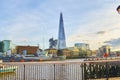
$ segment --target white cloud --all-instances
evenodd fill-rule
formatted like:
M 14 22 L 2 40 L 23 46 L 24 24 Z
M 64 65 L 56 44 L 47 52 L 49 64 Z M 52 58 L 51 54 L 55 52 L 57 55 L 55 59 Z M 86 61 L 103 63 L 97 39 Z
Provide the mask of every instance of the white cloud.
M 69 43 L 82 42 L 89 43 L 92 49 L 96 49 L 105 43 L 103 42 L 105 41 L 109 41 L 107 40 L 115 39 L 120 37 L 120 35 L 116 35 L 119 34 L 120 30 L 120 14 L 119 16 L 114 8 L 114 4 L 112 9 L 111 4 L 112 4 L 111 2 L 108 6 L 104 5 L 102 9 L 99 9 L 89 13 L 87 13 L 87 17 L 84 16 L 82 17 L 85 17 L 86 20 L 87 21 L 83 23 L 85 24 L 80 23 L 76 28 L 76 30 L 75 30 L 73 35 L 69 36 L 68 44 Z M 100 31 L 106 31 L 106 33 L 101 35 L 95 34 Z

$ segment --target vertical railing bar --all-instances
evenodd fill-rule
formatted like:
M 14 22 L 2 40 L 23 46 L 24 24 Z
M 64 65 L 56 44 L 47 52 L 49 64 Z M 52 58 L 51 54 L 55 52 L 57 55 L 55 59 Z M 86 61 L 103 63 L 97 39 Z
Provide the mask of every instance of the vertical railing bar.
M 24 80 L 25 80 L 25 63 L 24 66 L 24 74 L 23 77 L 24 75 Z
M 71 75 L 71 79 L 73 76 L 73 67 L 72 69 L 73 64 L 70 65 L 70 69 L 71 73 L 70 71 Z
M 68 74 L 68 80 L 70 77 L 70 71 L 69 67 L 70 69 L 70 64 L 68 64 L 68 72 L 69 76 Z
M 34 65 L 31 65 L 32 69 L 32 73 L 31 71 L 32 75 L 32 79 L 34 80 Z
M 76 77 L 77 75 L 77 80 L 79 80 L 79 76 L 77 74 L 79 74 L 79 70 L 80 70 L 79 64 L 77 64 L 77 71 Z
M 81 62 L 80 66 L 82 73 L 82 77 L 81 75 L 82 79 L 83 80 L 83 64 Z
M 73 71 L 74 79 L 76 79 L 74 67 L 75 64 L 73 63 L 72 67 Z
M 108 80 L 108 64 L 106 60 L 106 80 Z
M 72 64 L 70 62 L 70 78 L 72 75 L 72 67 L 71 69 Z
M 76 69 L 72 71 L 74 71 L 74 74 L 73 72 L 75 79 L 76 80 L 77 80 L 76 74 L 76 70 L 77 64 L 73 63 L 73 69 Z
M 74 78 L 76 79 L 75 72 L 74 67 L 75 69 L 74 64 L 75 66 L 74 62 L 72 66 Z
M 37 73 L 36 68 L 36 64 L 32 65 L 34 66 L 33 75 L 34 73 L 34 80 L 36 80 L 36 71 Z
M 31 66 L 31 72 L 32 78 L 31 79 L 35 78 L 33 76 L 33 71 L 34 73 L 33 69 L 33 65 L 29 65 Z
M 83 66 L 84 68 L 84 80 L 86 80 L 86 64 L 85 62 Z
M 77 65 L 76 74 L 77 80 L 78 80 L 78 75 L 77 75 L 79 72 L 78 73 L 79 69 L 78 65 L 80 64 L 77 64 Z
M 70 64 L 68 64 L 68 70 L 67 70 L 69 75 L 68 76 L 68 80 L 70 77 L 70 69 L 69 68 Z
M 55 64 L 55 79 L 58 78 L 57 70 L 57 66 L 56 65 L 58 64 Z
M 55 80 L 55 64 L 53 64 L 54 66 L 54 80 Z
M 37 76 L 37 80 L 40 80 L 38 78 L 38 74 L 39 70 L 38 69 L 38 64 L 36 70 L 37 71 L 36 78 Z
M 42 71 L 43 64 L 41 64 L 41 78 L 42 80 L 42 75 L 43 69 Z
M 76 69 L 74 71 L 75 75 L 75 79 L 77 80 L 77 74 L 76 76 L 77 72 L 77 64 L 73 64 L 75 65 L 73 67 Z
M 78 80 L 82 79 L 82 74 L 81 74 L 82 72 L 81 64 L 80 62 L 78 68 L 79 66 L 79 72 L 81 75 L 81 76 L 78 75 Z M 80 71 L 81 71 L 81 72 L 80 72 Z
M 40 74 L 40 68 L 39 70 L 40 63 L 37 67 L 38 70 L 37 75 L 37 76 L 38 80 L 41 78 L 38 77 Z
M 22 70 L 23 69 L 23 73 L 21 69 L 20 71 L 19 69 L 20 73 L 19 76 L 20 74 L 20 78 L 22 78 L 23 78 L 23 79 L 24 80 L 24 69 L 24 65 L 25 64 L 21 65 Z M 21 75 L 22 72 L 23 74 L 23 77 Z
M 37 72 L 36 78 L 38 79 L 36 80 L 40 80 L 38 78 L 39 72 Z M 38 65 L 36 65 L 36 67 L 35 71 L 39 71 L 38 69 Z
M 36 64 L 34 64 L 33 67 L 33 79 L 36 80 L 36 76 L 35 74 L 36 70 L 35 72 Z
M 79 80 L 79 76 L 77 75 L 79 72 L 79 68 L 80 70 L 79 64 L 77 64 L 77 73 L 76 74 L 77 80 Z
M 40 64 L 40 73 L 41 71 L 40 76 L 41 76 L 40 79 L 42 79 L 42 64 Z
M 43 80 L 44 80 L 45 76 L 44 72 L 45 74 L 45 67 L 46 67 L 44 63 L 43 68 L 43 72 L 44 76 L 43 74 Z

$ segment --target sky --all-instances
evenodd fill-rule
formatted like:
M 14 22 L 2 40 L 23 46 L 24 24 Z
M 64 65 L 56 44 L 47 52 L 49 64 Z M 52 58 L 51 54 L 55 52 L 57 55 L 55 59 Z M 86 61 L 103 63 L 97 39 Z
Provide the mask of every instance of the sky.
M 111 45 L 112 50 L 116 50 L 120 49 L 120 14 L 117 13 L 116 9 L 119 4 L 120 6 L 120 1 L 118 0 L 0 0 L 0 40 L 12 40 L 12 43 L 14 43 L 14 45 L 38 45 L 42 48 L 48 48 L 49 46 L 49 40 L 52 36 L 55 39 L 59 38 L 58 37 L 59 19 L 61 11 L 63 14 L 64 25 L 66 37 L 66 41 L 67 47 L 72 47 L 76 43 L 86 43 L 90 44 L 90 48 L 94 50 L 99 48 L 100 46 L 105 45 Z

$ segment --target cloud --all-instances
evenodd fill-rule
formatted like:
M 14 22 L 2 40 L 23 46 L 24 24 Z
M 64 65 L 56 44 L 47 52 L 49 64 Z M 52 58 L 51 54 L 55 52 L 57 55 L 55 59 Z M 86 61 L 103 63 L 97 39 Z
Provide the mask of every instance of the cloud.
M 101 35 L 106 33 L 106 31 L 97 31 L 99 32 L 95 33 L 99 35 L 100 34 Z
M 106 43 L 103 42 L 108 41 L 112 39 L 115 39 L 120 38 L 120 35 L 118 35 L 120 31 L 120 26 L 119 28 L 120 22 L 120 15 L 116 12 L 115 7 L 116 9 L 116 4 L 112 4 L 111 2 L 112 2 L 111 0 L 108 4 L 107 2 L 107 5 L 103 5 L 102 8 L 96 9 L 95 10 L 85 14 L 86 15 L 88 16 L 82 16 L 85 18 L 81 19 L 83 21 L 79 21 L 80 23 L 75 29 L 73 34 L 69 36 L 69 39 L 72 39 L 68 41 L 70 42 L 69 43 L 81 42 L 85 41 L 83 42 L 88 43 L 90 44 L 92 49 L 96 49 Z M 82 35 L 79 37 L 77 36 Z M 105 2 L 104 4 L 106 4 Z
M 118 39 L 112 39 L 108 41 L 103 42 L 110 45 L 111 45 L 113 51 L 116 50 L 120 50 L 120 38 L 116 38 Z

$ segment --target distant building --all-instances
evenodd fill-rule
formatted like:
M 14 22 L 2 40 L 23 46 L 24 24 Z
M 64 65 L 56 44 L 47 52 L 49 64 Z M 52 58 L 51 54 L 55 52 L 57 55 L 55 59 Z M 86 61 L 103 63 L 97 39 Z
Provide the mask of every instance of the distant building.
M 57 56 L 57 49 L 55 48 L 48 48 L 50 49 L 45 49 L 46 53 L 47 51 L 49 55 L 50 54 L 54 56 Z
M 76 46 L 79 50 L 79 56 L 85 57 L 86 56 L 91 56 L 92 55 L 91 52 L 89 45 L 90 44 L 82 43 L 75 43 L 75 48 Z
M 7 50 L 11 49 L 12 42 L 11 44 L 12 41 L 10 40 L 5 40 L 3 41 L 4 45 L 4 52 L 9 51 Z
M 66 48 L 70 51 L 70 56 L 79 56 L 79 49 L 76 47 L 70 47 Z
M 64 25 L 62 13 L 60 13 L 59 28 L 58 37 L 58 48 L 59 50 L 67 48 L 66 47 L 66 41 L 65 36 Z
M 0 52 L 4 52 L 4 44 L 2 40 L 0 43 Z
M 10 40 L 2 40 L 4 41 L 0 41 L 0 52 L 6 52 L 11 49 L 12 43 L 12 41 Z
M 26 52 L 26 54 L 36 54 L 37 49 L 39 49 L 39 46 L 16 46 L 17 53 L 20 54 L 18 53 L 22 54 L 25 50 Z
M 76 47 L 83 50 L 90 50 L 89 44 L 83 43 L 75 43 L 75 47 Z
M 95 56 L 93 57 L 97 56 L 97 51 L 99 50 L 91 50 L 91 56 Z
M 109 45 L 105 45 L 99 48 L 99 54 L 98 52 L 99 56 L 104 56 L 104 55 L 106 52 L 109 56 L 111 52 L 110 50 L 110 46 Z

